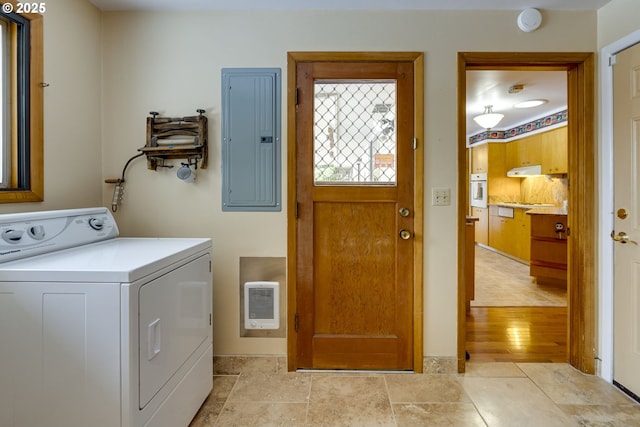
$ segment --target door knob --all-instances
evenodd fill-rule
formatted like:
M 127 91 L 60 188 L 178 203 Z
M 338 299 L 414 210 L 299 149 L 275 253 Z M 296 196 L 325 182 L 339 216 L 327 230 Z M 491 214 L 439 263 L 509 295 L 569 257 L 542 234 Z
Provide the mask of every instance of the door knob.
M 399 233 L 400 238 L 404 240 L 407 240 L 411 238 L 412 237 L 412 233 L 405 229 L 401 229 Z
M 622 244 L 631 243 L 638 245 L 637 241 L 630 240 L 630 236 L 627 233 L 623 232 L 619 232 L 616 236 L 615 231 L 612 231 L 610 237 L 611 235 L 612 240 L 622 243 Z

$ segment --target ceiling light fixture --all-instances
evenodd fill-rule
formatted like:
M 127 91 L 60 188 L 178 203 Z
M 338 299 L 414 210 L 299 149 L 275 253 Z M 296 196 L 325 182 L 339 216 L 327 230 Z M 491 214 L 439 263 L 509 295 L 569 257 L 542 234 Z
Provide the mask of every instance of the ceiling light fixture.
M 518 103 L 514 105 L 514 108 L 520 108 L 520 109 L 536 107 L 547 103 L 549 101 L 545 99 L 531 99 L 533 100 L 528 100 Z
M 496 126 L 502 119 L 505 115 L 498 113 L 494 113 L 492 109 L 493 107 L 492 105 L 488 105 L 484 107 L 484 113 L 473 118 L 473 119 L 477 124 L 486 129 L 490 129 Z
M 524 85 L 522 84 L 514 84 L 516 85 L 512 85 L 508 90 L 508 93 L 513 94 L 519 93 L 520 92 L 524 89 Z

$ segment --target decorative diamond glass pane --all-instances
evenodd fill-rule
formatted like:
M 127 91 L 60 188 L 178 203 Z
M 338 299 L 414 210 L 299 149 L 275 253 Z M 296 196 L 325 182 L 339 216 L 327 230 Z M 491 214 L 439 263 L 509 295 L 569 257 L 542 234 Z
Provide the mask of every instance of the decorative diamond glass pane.
M 314 175 L 315 185 L 396 185 L 396 81 L 357 81 L 353 82 L 337 81 L 316 81 L 315 86 L 314 123 Z

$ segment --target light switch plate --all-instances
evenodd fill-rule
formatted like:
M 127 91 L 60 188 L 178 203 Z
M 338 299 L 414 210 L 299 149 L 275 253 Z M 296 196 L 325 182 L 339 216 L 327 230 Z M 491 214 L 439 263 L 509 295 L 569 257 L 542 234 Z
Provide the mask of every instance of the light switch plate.
M 451 194 L 450 188 L 440 188 L 432 187 L 432 206 L 449 206 L 451 202 L 450 201 Z

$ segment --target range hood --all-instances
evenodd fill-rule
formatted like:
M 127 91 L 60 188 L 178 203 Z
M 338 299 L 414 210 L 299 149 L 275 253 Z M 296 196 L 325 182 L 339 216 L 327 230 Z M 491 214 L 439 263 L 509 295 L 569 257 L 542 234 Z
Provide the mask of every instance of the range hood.
M 508 177 L 525 177 L 529 176 L 542 175 L 542 170 L 541 165 L 533 165 L 529 166 L 514 168 L 508 171 L 507 174 Z

